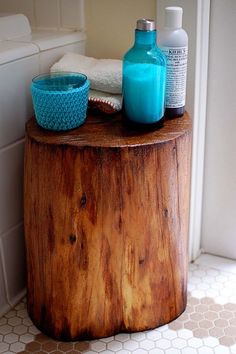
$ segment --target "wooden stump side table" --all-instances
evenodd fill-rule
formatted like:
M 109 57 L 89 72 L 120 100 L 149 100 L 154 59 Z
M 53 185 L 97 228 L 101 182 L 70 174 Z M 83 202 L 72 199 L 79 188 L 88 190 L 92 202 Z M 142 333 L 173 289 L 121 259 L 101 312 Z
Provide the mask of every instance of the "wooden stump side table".
M 141 331 L 157 327 L 173 320 L 184 311 L 186 304 L 187 270 L 187 241 L 189 214 L 190 166 L 191 152 L 191 120 L 186 112 L 183 117 L 165 122 L 164 128 L 154 131 L 138 131 L 124 126 L 121 115 L 105 118 L 101 115 L 90 116 L 82 127 L 68 132 L 56 133 L 41 129 L 32 118 L 27 124 L 25 159 L 25 186 L 24 216 L 27 260 L 28 286 L 28 309 L 30 317 L 39 329 L 50 336 L 62 340 L 89 339 L 109 336 L 121 332 Z

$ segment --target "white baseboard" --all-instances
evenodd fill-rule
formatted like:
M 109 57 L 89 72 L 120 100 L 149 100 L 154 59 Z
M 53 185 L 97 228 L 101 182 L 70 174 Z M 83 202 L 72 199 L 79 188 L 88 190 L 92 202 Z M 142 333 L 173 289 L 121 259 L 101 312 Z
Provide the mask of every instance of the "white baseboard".
M 4 306 L 0 308 L 0 317 L 4 316 L 11 308 L 12 307 L 8 304 L 5 304 Z
M 10 302 L 10 306 L 13 307 L 16 305 L 21 301 L 24 296 L 25 298 L 27 291 L 26 293 L 26 288 L 25 288 L 15 296 L 9 300 Z

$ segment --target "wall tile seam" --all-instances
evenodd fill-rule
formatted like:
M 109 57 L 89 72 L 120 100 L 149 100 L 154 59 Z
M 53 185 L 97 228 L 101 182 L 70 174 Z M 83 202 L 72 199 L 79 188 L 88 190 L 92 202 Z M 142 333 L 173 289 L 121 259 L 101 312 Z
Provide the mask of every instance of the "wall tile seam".
M 23 220 L 19 222 L 13 226 L 12 226 L 5 231 L 1 232 L 0 235 L 0 239 L 1 239 L 6 236 L 10 233 L 15 231 L 18 228 L 22 226 L 23 226 Z
M 62 0 L 57 0 L 59 3 L 59 20 L 60 28 L 58 29 L 65 30 L 84 31 L 85 29 L 85 15 L 84 0 L 77 0 L 78 5 L 79 9 L 78 18 L 77 16 L 78 22 L 76 26 L 63 26 L 63 13 Z
M 35 23 L 34 21 L 35 25 L 35 29 L 41 28 L 40 27 L 38 23 L 38 20 L 36 8 L 36 0 L 33 0 L 33 4 L 34 14 Z
M 25 286 L 24 288 L 15 295 L 14 298 L 13 297 L 10 301 L 10 306 L 12 310 L 26 295 L 27 293 L 27 290 Z
M 10 233 L 23 225 L 23 221 L 20 222 L 6 231 L 0 234 L 0 257 L 3 273 L 4 282 L 6 298 L 9 306 L 12 308 L 14 305 L 10 299 L 10 296 L 8 291 L 9 285 L 9 283 L 7 279 L 7 273 L 5 265 L 5 256 L 3 250 L 3 243 L 2 239 Z M 15 298 L 16 298 L 20 297 L 16 295 Z
M 1 147 L 0 148 L 0 153 L 3 153 L 9 149 L 16 147 L 16 146 L 25 142 L 25 137 L 24 137 L 22 138 L 21 138 L 15 141 L 11 142 L 8 144 L 4 145 Z
M 7 301 L 5 305 L 5 306 L 0 308 L 0 318 L 10 311 L 12 308 L 8 303 Z M 0 343 L 1 345 L 1 341 Z
M 57 16 L 57 26 L 49 27 L 41 26 L 40 23 L 39 19 L 37 15 L 37 11 L 36 0 L 33 0 L 33 4 L 35 17 L 35 29 L 38 30 L 36 29 L 42 30 L 40 29 L 45 30 L 58 30 L 58 0 L 57 1 L 57 8 L 55 12 L 56 12 Z
M 2 268 L 3 276 L 4 286 L 4 290 L 7 302 L 10 307 L 12 307 L 10 300 L 8 289 L 7 272 L 6 274 L 5 260 L 4 256 L 3 247 L 2 239 L 0 236 L 0 260 Z
M 62 13 L 62 2 L 61 0 L 57 0 L 57 4 L 58 10 L 57 8 L 58 13 L 58 17 L 59 29 L 63 28 L 63 24 Z
M 49 27 L 41 26 L 37 19 L 36 2 L 36 0 L 34 0 L 33 3 L 33 13 L 35 26 L 31 26 L 31 28 L 37 30 L 37 29 L 50 30 L 59 30 L 57 31 L 64 30 L 85 30 L 85 17 L 84 0 L 77 0 L 79 3 L 80 12 L 78 18 L 79 18 L 78 23 L 79 24 L 75 27 L 70 27 L 66 26 L 66 27 L 63 26 L 62 9 L 62 2 L 61 0 L 57 0 L 56 5 L 57 3 L 57 10 L 56 8 L 57 16 L 57 27 Z
M 86 28 L 85 15 L 85 5 L 84 0 L 77 0 L 80 1 L 80 12 L 79 17 L 80 25 L 79 29 L 82 31 L 86 32 Z
M 80 4 L 81 12 L 80 16 L 81 26 L 81 30 L 85 32 L 87 32 L 86 29 L 86 21 L 85 6 L 85 0 L 80 0 Z
M 35 0 L 33 0 L 33 15 L 32 24 L 33 22 L 36 26 L 36 11 Z M 32 25 L 31 23 L 31 30 L 33 26 Z
M 6 63 L 0 64 L 0 70 L 1 68 L 13 63 L 21 61 L 26 59 L 31 58 L 35 56 L 39 56 L 40 52 L 41 51 L 36 51 L 38 52 L 28 55 L 27 55 L 23 57 L 21 57 L 17 59 L 11 60 Z M 38 49 L 39 48 L 37 44 L 33 43 L 30 44 L 33 45 Z M 14 40 L 13 40 L 7 40 L 5 41 L 14 42 Z M 20 43 L 29 43 L 27 42 L 17 42 Z
M 78 18 L 78 23 L 77 30 L 81 31 L 86 32 L 85 19 L 85 9 L 84 0 L 77 0 L 79 9 Z

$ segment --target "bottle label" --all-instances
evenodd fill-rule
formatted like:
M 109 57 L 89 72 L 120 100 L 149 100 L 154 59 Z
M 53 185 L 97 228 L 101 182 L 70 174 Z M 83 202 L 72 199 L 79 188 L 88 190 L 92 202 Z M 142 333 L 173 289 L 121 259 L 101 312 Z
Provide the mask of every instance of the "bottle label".
M 167 62 L 167 70 L 166 85 L 165 108 L 177 108 L 185 106 L 186 83 L 187 73 L 187 65 L 188 47 L 186 46 L 184 47 L 160 47 L 160 48 L 166 56 Z

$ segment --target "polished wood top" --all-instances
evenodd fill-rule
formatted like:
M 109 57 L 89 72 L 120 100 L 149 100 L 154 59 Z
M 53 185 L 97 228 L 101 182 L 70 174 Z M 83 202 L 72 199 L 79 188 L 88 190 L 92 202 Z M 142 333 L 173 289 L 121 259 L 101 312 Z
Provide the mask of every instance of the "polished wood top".
M 154 128 L 154 127 L 146 129 L 147 128 L 138 129 L 134 127 L 127 126 L 124 122 L 122 113 L 118 113 L 113 115 L 106 115 L 102 113 L 89 113 L 87 118 L 84 124 L 78 128 L 63 132 L 54 132 L 43 129 L 39 126 L 34 118 L 30 119 L 26 125 L 26 130 L 29 137 L 37 142 L 44 144 L 61 145 L 69 145 L 79 147 L 124 147 L 148 145 L 164 143 L 177 138 L 182 135 L 191 131 L 192 127 L 192 123 L 187 111 L 183 117 L 165 121 L 163 127 L 158 129 Z

